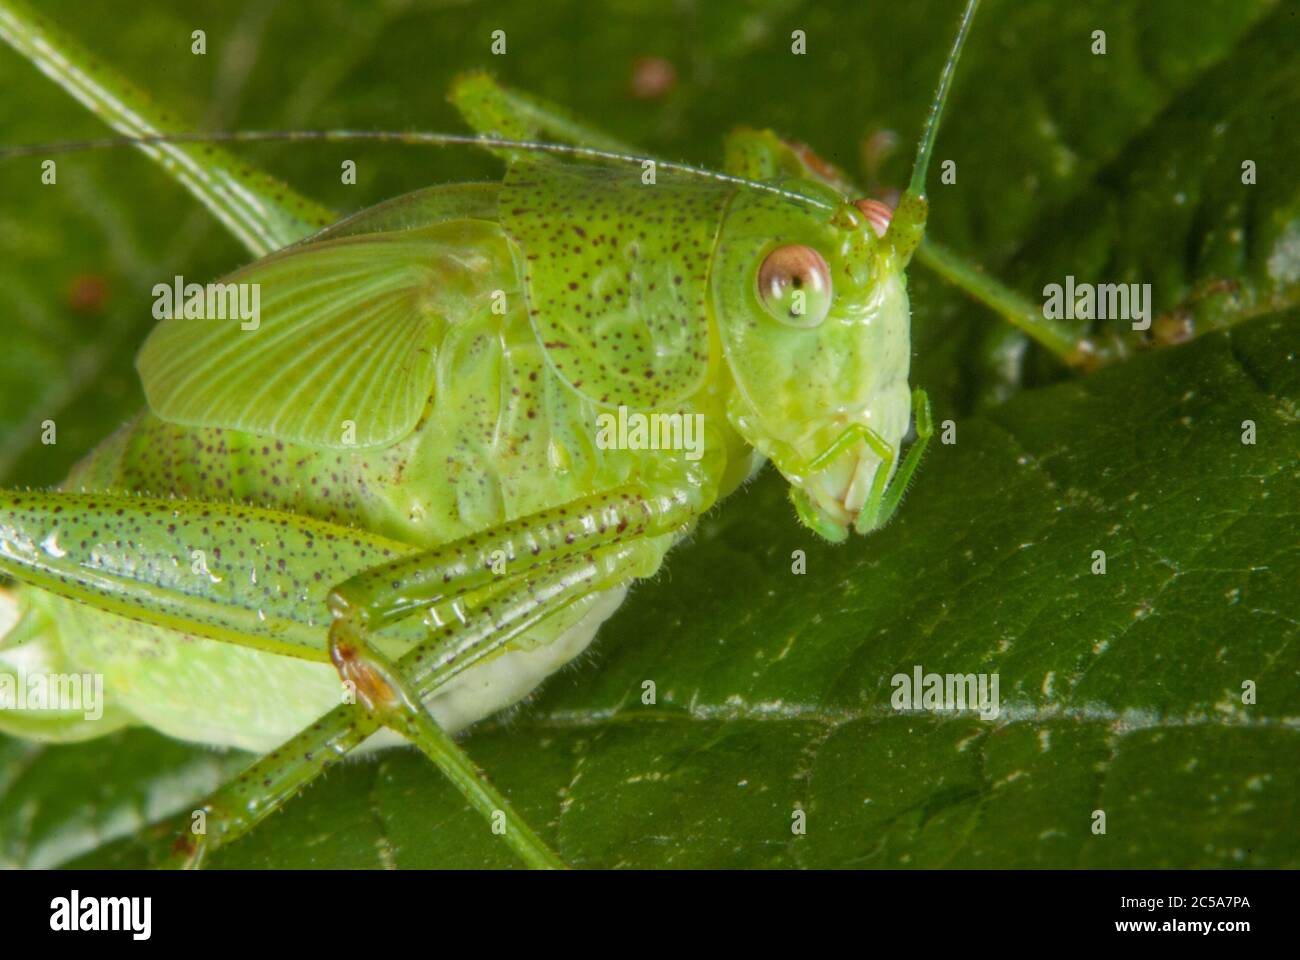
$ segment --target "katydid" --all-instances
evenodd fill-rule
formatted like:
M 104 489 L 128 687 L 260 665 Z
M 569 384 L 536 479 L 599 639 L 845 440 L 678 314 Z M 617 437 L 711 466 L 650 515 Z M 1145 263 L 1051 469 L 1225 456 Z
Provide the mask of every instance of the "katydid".
M 98 722 L 46 710 L 0 712 L 0 729 L 45 740 L 77 740 L 140 723 L 181 739 L 253 750 L 265 756 L 203 803 L 208 831 L 178 838 L 172 865 L 198 866 L 213 849 L 242 835 L 352 749 L 407 740 L 422 749 L 486 817 L 506 817 L 505 841 L 532 867 L 562 863 L 463 754 L 450 735 L 518 701 L 587 647 L 635 580 L 652 575 L 703 514 L 770 460 L 786 479 L 800 521 L 830 541 L 872 532 L 892 517 L 932 435 L 927 398 L 909 387 L 909 308 L 904 271 L 923 240 L 926 171 L 954 69 L 979 0 L 968 0 L 918 151 L 912 179 L 896 210 L 858 197 L 845 177 L 803 148 L 761 131 L 733 133 L 723 174 L 643 157 L 564 115 L 475 75 L 452 93 L 477 135 L 350 133 L 165 134 L 114 118 L 125 138 L 189 174 L 177 145 L 203 140 L 391 139 L 424 144 L 476 143 L 508 162 L 503 181 L 425 189 L 355 214 L 297 243 L 196 178 L 191 185 L 261 257 L 222 281 L 259 291 L 258 321 L 173 316 L 158 323 L 136 360 L 149 408 L 89 453 L 57 491 L 0 493 L 0 570 L 18 581 L 25 619 L 0 640 L 0 668 L 25 662 L 104 675 L 109 707 Z M 1065 359 L 1078 363 L 1090 353 L 1008 292 L 943 253 L 920 254 Z M 665 444 L 597 444 L 598 420 L 616 411 L 700 419 L 702 456 Z M 35 58 L 16 0 L 2 0 L 0 34 Z M 0 150 L 0 156 L 56 152 L 59 147 Z M 917 441 L 901 454 L 913 417 Z

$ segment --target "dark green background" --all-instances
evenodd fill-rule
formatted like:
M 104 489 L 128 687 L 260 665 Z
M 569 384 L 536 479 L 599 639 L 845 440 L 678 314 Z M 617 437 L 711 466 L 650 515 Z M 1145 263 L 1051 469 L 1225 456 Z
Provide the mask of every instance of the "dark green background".
M 590 656 L 550 682 L 539 700 L 469 736 L 466 746 L 568 860 L 582 866 L 1296 866 L 1300 690 L 1297 679 L 1297 301 L 1300 297 L 1300 215 L 1297 192 L 1300 20 L 1292 3 L 1227 2 L 985 2 L 960 71 L 935 158 L 957 160 L 958 184 L 932 188 L 932 234 L 1030 296 L 1063 277 L 1152 283 L 1157 311 L 1174 309 L 1205 285 L 1228 281 L 1233 292 L 1193 302 L 1202 338 L 1074 381 L 1010 337 L 998 344 L 1011 369 L 990 369 L 992 316 L 914 266 L 915 379 L 958 424 L 958 444 L 935 447 L 895 523 L 877 536 L 832 549 L 798 526 L 771 472 L 713 514 L 655 582 L 639 586 Z M 725 129 L 744 122 L 804 140 L 865 181 L 860 145 L 873 130 L 896 130 L 901 145 L 875 180 L 901 184 L 961 4 L 853 2 L 378 3 L 41 2 L 42 11 L 199 128 L 368 127 L 462 130 L 444 95 L 455 73 L 480 66 L 660 155 L 716 165 Z M 149 288 L 164 277 L 216 276 L 244 261 L 240 248 L 142 156 L 121 152 L 60 159 L 58 189 L 40 188 L 35 160 L 0 164 L 0 484 L 47 484 L 142 403 L 130 359 L 150 325 Z M 67 749 L 0 740 L 0 864 L 142 864 L 159 845 L 142 827 L 185 809 L 242 760 L 135 732 Z M 417 756 L 392 751 L 338 770 L 251 837 L 218 856 L 217 865 L 509 865 L 515 861 Z M 340 212 L 434 182 L 496 176 L 500 167 L 475 153 L 390 147 L 262 145 L 239 151 Z M 104 127 L 18 56 L 0 49 L 0 140 L 9 144 L 97 136 Z M 893 714 L 888 678 L 917 664 L 942 672 L 998 671 L 1004 712 L 1000 721 Z M 627 93 L 634 59 L 668 57 L 680 80 L 666 98 L 638 102 Z M 108 284 L 102 309 L 73 311 L 68 288 L 88 275 Z M 39 444 L 40 420 L 58 421 L 58 445 Z M 491 30 L 507 31 L 508 55 L 489 56 Z M 208 56 L 188 53 L 193 29 L 207 30 Z M 338 182 L 342 159 L 358 161 L 358 185 Z M 808 835 L 790 835 L 793 808 L 808 811 Z M 1241 159 L 1257 161 L 1259 184 L 1240 184 Z M 794 28 L 808 33 L 808 55 L 789 54 Z M 1089 574 L 1094 549 L 1108 552 L 1107 575 Z M 658 706 L 639 704 L 645 679 L 657 682 Z M 1094 29 L 1107 30 L 1108 54 L 1090 54 Z M 1258 444 L 1240 444 L 1242 420 L 1257 422 Z M 807 575 L 790 574 L 795 549 L 808 551 Z M 1258 684 L 1258 704 L 1240 704 L 1242 681 Z M 1107 835 L 1090 833 L 1094 809 L 1107 811 Z

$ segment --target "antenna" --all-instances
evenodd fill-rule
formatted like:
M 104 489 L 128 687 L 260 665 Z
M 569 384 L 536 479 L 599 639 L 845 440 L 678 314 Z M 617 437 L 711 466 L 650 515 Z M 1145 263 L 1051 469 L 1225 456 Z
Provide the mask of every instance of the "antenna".
M 822 200 L 774 185 L 682 163 L 584 146 L 542 141 L 517 140 L 489 135 L 340 129 L 336 130 L 286 130 L 189 132 L 112 137 L 31 145 L 0 146 L 0 161 L 22 157 L 55 155 L 86 151 L 155 144 L 276 142 L 322 142 L 335 143 L 359 141 L 431 146 L 467 145 L 540 152 L 592 160 L 640 165 L 651 162 L 660 169 L 778 195 L 785 199 L 831 211 L 834 206 Z
M 968 0 L 956 37 L 944 67 L 927 120 L 923 136 L 919 144 L 908 192 L 924 198 L 927 171 L 938 129 L 950 90 L 953 75 L 980 0 Z

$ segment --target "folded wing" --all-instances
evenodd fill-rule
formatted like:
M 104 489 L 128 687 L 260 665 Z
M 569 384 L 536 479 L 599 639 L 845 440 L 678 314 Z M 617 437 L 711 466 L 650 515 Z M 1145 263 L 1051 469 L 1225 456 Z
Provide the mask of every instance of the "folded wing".
M 444 327 L 434 308 L 435 260 L 443 244 L 427 230 L 409 230 L 386 234 L 373 234 L 298 246 L 256 262 L 222 280 L 223 284 L 251 285 L 242 289 L 218 288 L 218 296 L 206 299 L 203 319 L 186 319 L 177 303 L 172 318 L 161 321 L 144 343 L 136 362 L 150 407 L 160 418 L 180 425 L 229 428 L 327 448 L 385 446 L 413 430 L 433 391 L 436 347 Z M 220 301 L 244 304 L 245 313 L 225 309 L 225 319 L 208 315 Z

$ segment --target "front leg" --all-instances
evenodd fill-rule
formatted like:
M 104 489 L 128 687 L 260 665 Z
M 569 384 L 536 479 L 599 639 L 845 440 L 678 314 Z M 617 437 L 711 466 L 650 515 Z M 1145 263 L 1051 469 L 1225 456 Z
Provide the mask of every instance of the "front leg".
M 933 435 L 933 420 L 928 395 L 919 388 L 913 391 L 913 407 L 916 437 L 896 474 L 890 479 L 889 470 L 893 463 L 894 452 L 890 447 L 890 461 L 882 463 L 878 469 L 866 504 L 855 525 L 856 532 L 864 534 L 880 528 L 890 520 L 897 509 Z
M 916 430 L 916 438 L 896 474 L 893 469 L 899 455 L 894 446 L 865 424 L 855 423 L 849 425 L 820 453 L 805 465 L 795 468 L 802 474 L 825 468 L 837 458 L 862 442 L 880 459 L 866 499 L 853 526 L 857 533 L 866 534 L 883 527 L 895 513 L 933 435 L 933 420 L 927 393 L 919 388 L 913 391 L 913 413 Z M 791 495 L 802 522 L 830 540 L 840 542 L 846 534 L 823 522 L 807 496 L 802 490 L 793 487 Z

